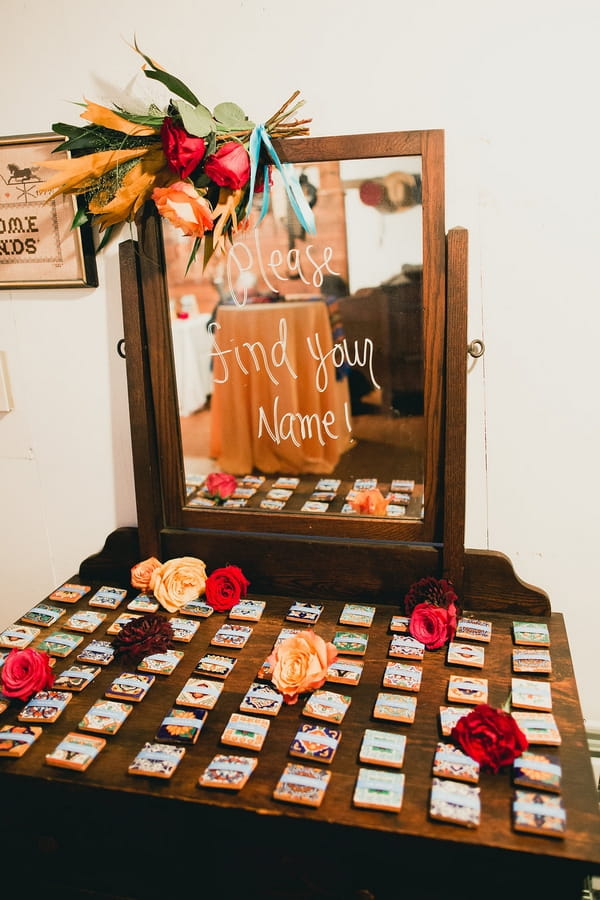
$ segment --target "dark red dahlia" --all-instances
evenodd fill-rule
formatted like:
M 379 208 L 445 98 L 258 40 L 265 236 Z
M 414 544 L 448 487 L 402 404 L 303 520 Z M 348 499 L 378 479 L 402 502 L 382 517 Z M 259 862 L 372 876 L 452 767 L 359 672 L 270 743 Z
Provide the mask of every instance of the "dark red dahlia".
M 173 630 L 169 621 L 166 617 L 156 613 L 148 613 L 140 618 L 133 620 L 124 626 L 114 639 L 112 643 L 117 654 L 122 657 L 124 662 L 131 664 L 138 664 L 145 656 L 164 652 L 170 648 L 173 635 Z
M 421 579 L 410 586 L 404 598 L 405 615 L 410 616 L 417 605 L 426 602 L 447 609 L 453 602 L 458 610 L 459 604 L 458 598 L 450 581 L 429 576 Z

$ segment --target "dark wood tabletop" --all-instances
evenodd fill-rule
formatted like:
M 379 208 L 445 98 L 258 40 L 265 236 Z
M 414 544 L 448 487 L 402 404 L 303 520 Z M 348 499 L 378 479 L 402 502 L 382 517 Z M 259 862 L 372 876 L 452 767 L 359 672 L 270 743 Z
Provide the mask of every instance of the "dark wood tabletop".
M 85 878 L 88 889 L 124 897 L 197 896 L 188 892 L 165 894 L 165 884 L 181 866 L 182 884 L 190 885 L 190 870 L 200 866 L 200 883 L 220 890 L 220 896 L 302 896 L 353 897 L 367 889 L 375 897 L 399 896 L 403 886 L 419 887 L 412 897 L 479 897 L 482 877 L 489 886 L 486 897 L 511 889 L 511 896 L 528 896 L 541 885 L 562 886 L 552 897 L 580 897 L 583 876 L 600 870 L 600 817 L 565 626 L 560 613 L 529 620 L 548 622 L 553 674 L 533 677 L 551 682 L 553 710 L 561 735 L 562 797 L 568 819 L 562 840 L 514 832 L 511 824 L 512 787 L 510 771 L 480 775 L 481 823 L 475 830 L 431 820 L 428 813 L 433 753 L 440 736 L 439 713 L 451 674 L 475 675 L 488 679 L 490 704 L 500 708 L 510 695 L 513 614 L 482 613 L 493 627 L 482 670 L 447 665 L 445 649 L 426 653 L 414 724 L 402 725 L 372 718 L 373 707 L 389 657 L 390 621 L 399 608 L 378 605 L 371 628 L 359 629 L 369 636 L 362 677 L 357 687 L 327 683 L 327 687 L 351 697 L 351 704 L 340 727 L 343 736 L 330 769 L 331 779 L 322 804 L 316 809 L 279 802 L 273 798 L 274 786 L 290 757 L 289 748 L 302 717 L 303 702 L 286 706 L 273 718 L 261 752 L 239 751 L 259 759 L 256 770 L 240 793 L 199 787 L 198 778 L 215 753 L 236 751 L 219 743 L 226 722 L 255 678 L 282 627 L 304 627 L 284 621 L 292 598 L 269 595 L 262 617 L 243 650 L 210 648 L 210 639 L 228 615 L 216 613 L 202 620 L 192 642 L 174 644 L 185 656 L 170 676 L 160 676 L 85 773 L 47 766 L 45 756 L 69 731 L 77 731 L 82 716 L 126 667 L 114 660 L 84 691 L 75 694 L 57 722 L 43 725 L 43 734 L 20 759 L 0 758 L 4 851 L 25 866 L 33 851 L 67 897 Z M 150 741 L 200 657 L 209 649 L 235 656 L 238 660 L 195 745 L 189 747 L 171 779 L 131 776 L 126 769 L 146 741 Z M 359 766 L 358 754 L 365 727 L 406 734 L 404 805 L 397 814 L 356 808 L 351 800 Z M 328 641 L 334 637 L 343 603 L 323 599 L 324 609 L 314 630 Z M 94 638 L 112 640 L 105 630 L 126 607 L 127 600 L 67 658 L 56 660 L 56 674 L 72 665 L 79 650 Z M 15 723 L 22 704 L 14 700 L 0 718 L 0 725 Z M 58 630 L 72 611 L 87 608 L 91 592 L 41 635 Z M 229 879 L 243 877 L 245 886 L 229 887 Z

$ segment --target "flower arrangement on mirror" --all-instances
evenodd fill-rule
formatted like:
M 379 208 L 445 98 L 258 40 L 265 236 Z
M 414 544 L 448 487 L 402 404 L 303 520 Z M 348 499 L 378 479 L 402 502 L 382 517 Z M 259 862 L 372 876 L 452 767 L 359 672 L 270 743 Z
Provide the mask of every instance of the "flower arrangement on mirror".
M 238 566 L 228 565 L 215 569 L 208 576 L 204 561 L 194 557 L 185 557 L 175 558 L 162 563 L 153 556 L 135 565 L 131 570 L 131 585 L 143 592 L 152 594 L 161 606 L 169 613 L 177 612 L 187 604 L 203 596 L 208 605 L 217 612 L 226 612 L 246 597 L 250 582 Z
M 435 650 L 444 646 L 453 639 L 456 630 L 459 611 L 459 601 L 452 585 L 448 580 L 428 576 L 412 584 L 404 597 L 404 608 L 406 616 L 409 617 L 409 632 L 417 640 L 424 644 L 426 650 Z
M 273 165 L 279 172 L 293 210 L 305 230 L 314 234 L 314 218 L 293 167 L 280 163 L 272 139 L 308 134 L 309 119 L 291 118 L 304 103 L 297 90 L 264 124 L 254 124 L 237 104 L 230 102 L 219 103 L 212 111 L 202 104 L 193 91 L 133 45 L 144 61 L 144 75 L 162 84 L 173 95 L 164 110 L 152 103 L 145 114 L 137 114 L 115 105 L 112 109 L 86 100 L 81 117 L 91 123 L 81 127 L 56 122 L 51 129 L 67 139 L 56 149 L 71 151 L 71 158 L 43 163 L 59 172 L 39 188 L 50 195 L 75 194 L 81 198 L 80 210 L 73 221 L 74 228 L 89 220 L 105 233 L 98 249 L 105 245 L 116 227 L 132 220 L 147 200 L 153 199 L 159 213 L 193 240 L 188 269 L 203 243 L 205 264 L 216 249 L 220 251 L 238 230 L 248 228 L 255 194 L 263 195 L 258 225 L 268 210 Z

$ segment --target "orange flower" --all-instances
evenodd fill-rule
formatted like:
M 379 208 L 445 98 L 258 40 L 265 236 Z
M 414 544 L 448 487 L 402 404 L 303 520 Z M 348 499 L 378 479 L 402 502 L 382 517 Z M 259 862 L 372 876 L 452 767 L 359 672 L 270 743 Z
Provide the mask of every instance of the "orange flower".
M 325 683 L 328 667 L 337 657 L 337 651 L 332 643 L 327 643 L 310 628 L 282 641 L 273 651 L 268 660 L 272 668 L 272 682 L 283 695 L 286 703 L 291 704 L 296 703 L 299 694 L 317 689 Z
M 379 489 L 371 489 L 358 491 L 356 497 L 349 501 L 351 507 L 358 513 L 380 516 L 385 516 L 387 508 L 390 501 L 384 498 Z
M 189 182 L 177 181 L 166 188 L 155 188 L 152 197 L 160 214 L 181 230 L 186 235 L 201 238 L 205 232 L 213 229 L 213 219 L 209 203 L 200 195 Z
M 150 577 L 150 589 L 159 603 L 169 612 L 175 612 L 204 593 L 206 580 L 206 567 L 204 562 L 194 557 L 183 557 L 169 560 L 153 570 Z
M 149 198 L 154 189 L 175 177 L 168 171 L 164 154 L 161 148 L 153 148 L 124 175 L 115 194 L 104 204 L 98 196 L 89 202 L 89 210 L 96 217 L 101 229 L 128 220 L 132 220 L 145 201 Z
M 154 557 L 151 557 L 134 565 L 131 570 L 131 586 L 145 592 L 149 590 L 152 572 L 161 565 L 160 561 Z

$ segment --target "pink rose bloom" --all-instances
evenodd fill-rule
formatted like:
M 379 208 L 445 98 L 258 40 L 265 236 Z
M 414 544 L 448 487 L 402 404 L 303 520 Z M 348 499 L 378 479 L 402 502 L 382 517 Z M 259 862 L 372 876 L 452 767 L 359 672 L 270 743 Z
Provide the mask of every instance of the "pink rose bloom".
M 206 580 L 205 593 L 206 602 L 217 612 L 224 612 L 229 610 L 245 596 L 250 583 L 238 566 L 229 565 L 212 572 Z
M 161 565 L 159 560 L 154 557 L 151 557 L 133 566 L 131 570 L 131 585 L 135 588 L 145 592 L 149 591 L 152 572 Z
M 205 489 L 207 494 L 211 497 L 220 500 L 226 499 L 232 495 L 237 488 L 237 479 L 232 475 L 221 472 L 213 472 L 208 475 L 205 482 Z
M 0 672 L 2 694 L 8 698 L 14 698 L 27 701 L 35 692 L 49 688 L 54 684 L 54 676 L 51 670 L 51 662 L 50 657 L 47 653 L 33 649 L 27 648 L 25 649 L 14 649 L 10 651 Z
M 250 161 L 248 153 L 242 145 L 235 141 L 231 141 L 224 144 L 213 154 L 206 159 L 204 170 L 207 176 L 218 185 L 236 190 L 242 188 L 248 183 L 250 176 Z
M 324 684 L 329 666 L 337 657 L 337 651 L 333 644 L 327 643 L 309 628 L 286 639 L 276 646 L 267 661 L 273 669 L 271 679 L 276 688 L 283 694 L 285 703 L 296 704 L 299 694 L 318 689 Z
M 424 644 L 427 650 L 432 650 L 440 648 L 453 638 L 456 630 L 457 620 L 456 607 L 454 603 L 450 604 L 448 608 L 441 607 L 425 602 L 417 605 L 411 615 L 409 625 L 409 632 L 417 640 Z

